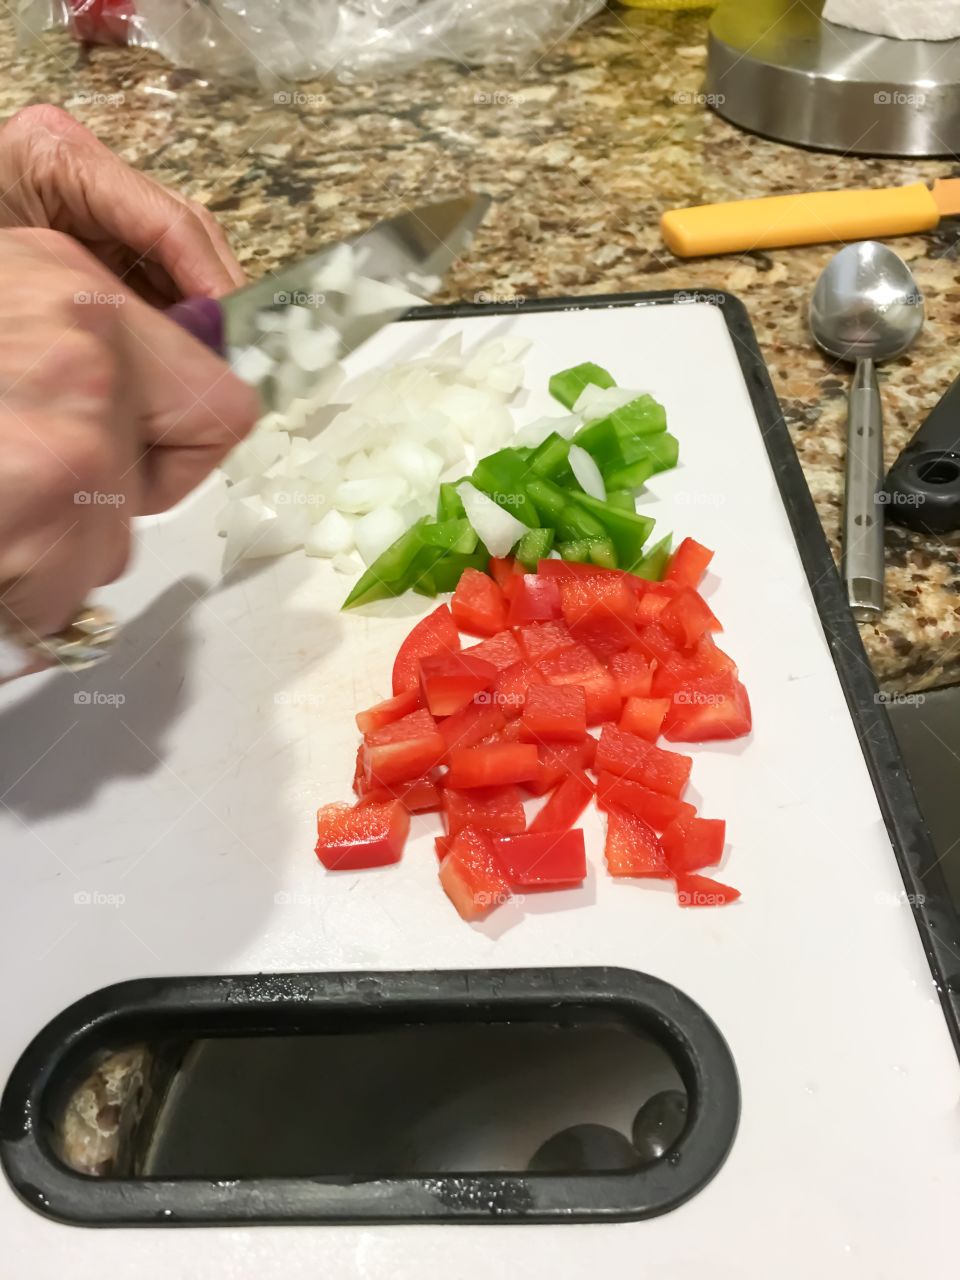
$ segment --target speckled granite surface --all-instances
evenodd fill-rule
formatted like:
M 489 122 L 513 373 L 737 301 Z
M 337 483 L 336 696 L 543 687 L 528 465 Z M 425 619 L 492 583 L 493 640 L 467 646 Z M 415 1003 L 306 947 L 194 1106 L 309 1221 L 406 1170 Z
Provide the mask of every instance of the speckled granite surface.
M 272 89 L 210 85 L 144 51 L 97 48 L 88 52 L 55 35 L 27 54 L 15 54 L 8 27 L 2 28 L 0 114 L 39 100 L 65 104 L 125 158 L 201 199 L 220 215 L 250 273 L 257 273 L 413 204 L 468 186 L 489 192 L 497 201 L 466 262 L 453 273 L 440 299 L 695 287 L 724 288 L 741 295 L 750 312 L 823 521 L 836 552 L 842 478 L 845 373 L 812 350 L 805 328 L 806 300 L 830 249 L 823 247 L 751 253 L 742 258 L 679 262 L 660 245 L 657 218 L 665 207 L 796 190 L 909 182 L 951 172 L 947 162 L 880 161 L 807 153 L 739 133 L 697 101 L 705 54 L 705 16 L 657 16 L 624 10 L 604 12 L 518 79 L 436 63 L 404 77 L 357 86 L 302 85 L 278 102 Z M 882 624 L 862 629 L 877 675 L 889 689 L 918 689 L 960 681 L 960 535 L 934 539 L 890 528 L 887 534 L 889 607 Z M 960 368 L 952 336 L 960 315 L 960 224 L 944 224 L 934 233 L 897 241 L 927 299 L 928 324 L 912 353 L 882 370 L 889 463 Z

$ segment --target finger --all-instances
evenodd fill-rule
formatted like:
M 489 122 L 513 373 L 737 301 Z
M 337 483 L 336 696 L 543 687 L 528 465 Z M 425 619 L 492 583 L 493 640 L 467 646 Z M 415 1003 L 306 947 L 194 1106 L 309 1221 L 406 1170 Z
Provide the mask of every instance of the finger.
M 234 375 L 227 364 L 175 323 L 133 297 L 120 310 L 120 319 L 125 328 L 125 349 L 130 355 L 131 377 L 136 380 L 141 442 L 138 514 L 151 514 L 168 509 L 194 488 L 250 431 L 262 411 L 255 391 Z
M 214 218 L 206 210 L 128 166 L 94 135 L 65 112 L 49 109 L 29 122 L 32 183 L 39 205 L 30 215 L 35 226 L 41 210 L 52 228 L 62 229 L 95 246 L 99 242 L 113 240 L 130 248 L 138 258 L 159 263 L 184 294 L 219 296 L 245 282 L 245 275 Z

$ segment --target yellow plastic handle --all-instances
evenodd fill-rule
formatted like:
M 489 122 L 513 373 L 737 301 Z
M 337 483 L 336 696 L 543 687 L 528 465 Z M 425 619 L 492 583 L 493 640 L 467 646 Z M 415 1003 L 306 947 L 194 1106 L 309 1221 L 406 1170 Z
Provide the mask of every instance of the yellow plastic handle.
M 747 251 L 753 249 L 878 238 L 927 230 L 937 225 L 941 215 L 930 190 L 921 182 L 903 187 L 797 194 L 666 211 L 661 220 L 662 239 L 676 256 L 686 257 Z

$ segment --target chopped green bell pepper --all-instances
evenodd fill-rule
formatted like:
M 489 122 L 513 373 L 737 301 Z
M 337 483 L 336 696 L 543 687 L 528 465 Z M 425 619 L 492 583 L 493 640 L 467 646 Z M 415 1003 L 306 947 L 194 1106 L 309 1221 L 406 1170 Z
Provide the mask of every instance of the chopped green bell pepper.
M 588 495 L 570 493 L 571 500 L 603 526 L 604 535 L 612 541 L 620 567 L 631 571 L 643 558 L 642 548 L 656 522 L 650 517 L 612 507 Z
M 672 535 L 668 534 L 654 545 L 631 571 L 637 576 L 654 581 L 661 580 L 666 569 L 670 556 L 672 544 Z
M 403 594 L 407 589 L 415 589 L 444 557 L 450 553 L 463 555 L 475 551 L 478 544 L 477 534 L 465 519 L 437 523 L 424 516 L 380 555 L 359 580 L 343 604 L 344 609 Z
M 571 491 L 567 491 L 546 480 L 533 480 L 528 485 L 528 493 L 539 511 L 542 524 L 553 527 L 561 540 L 603 539 L 607 531 L 599 518 L 579 505 L 577 501 L 578 495 Z
M 549 393 L 567 409 L 571 409 L 586 386 L 592 384 L 605 389 L 616 385 L 611 375 L 603 368 L 591 362 L 586 362 L 553 375 L 549 381 Z
M 502 449 L 480 460 L 474 469 L 471 479 L 475 486 L 501 505 L 528 527 L 535 528 L 541 524 L 536 507 L 528 495 L 527 484 L 531 474 L 529 463 L 518 456 L 516 450 Z
M 456 485 L 452 483 L 442 483 L 439 487 L 436 518 L 439 523 L 451 519 L 460 519 L 465 518 L 465 510 L 461 499 L 456 489 Z
M 538 477 L 552 480 L 556 480 L 564 471 L 569 472 L 568 458 L 570 445 L 568 441 L 555 432 L 549 435 L 533 452 L 528 463 L 529 468 Z
M 478 543 L 478 535 L 465 517 L 438 523 L 426 523 L 421 530 L 424 544 L 431 547 L 436 547 L 453 554 L 469 554 L 475 551 Z
M 586 539 L 565 541 L 558 544 L 558 549 L 563 560 L 570 562 L 585 563 L 589 561 L 590 541 Z
M 642 487 L 645 483 L 658 469 L 652 457 L 646 456 L 638 461 L 622 466 L 608 470 L 604 475 L 604 481 L 608 488 L 607 500 L 610 501 L 610 491 L 622 490 L 631 492 L 631 508 L 635 508 L 635 502 L 632 496 L 632 492 Z
M 590 541 L 588 557 L 591 563 L 604 568 L 613 569 L 618 568 L 618 559 L 614 545 L 610 538 Z
M 651 437 L 638 437 L 622 445 L 623 461 L 627 466 L 648 458 L 653 464 L 655 472 L 664 471 L 676 466 L 679 454 L 679 442 L 671 433 L 665 433 Z
M 455 589 L 465 569 L 472 568 L 485 573 L 489 560 L 489 554 L 484 550 L 471 554 L 449 553 L 445 555 L 421 575 L 420 579 L 411 587 L 418 594 L 431 597 Z
M 622 489 L 612 489 L 608 490 L 606 498 L 607 504 L 612 507 L 623 510 L 632 511 L 636 511 L 636 500 L 633 492 L 631 488 L 626 488 Z
M 553 545 L 555 536 L 553 528 L 540 528 L 531 530 L 522 536 L 515 550 L 515 557 L 523 566 L 535 573 L 539 561 L 548 557 Z

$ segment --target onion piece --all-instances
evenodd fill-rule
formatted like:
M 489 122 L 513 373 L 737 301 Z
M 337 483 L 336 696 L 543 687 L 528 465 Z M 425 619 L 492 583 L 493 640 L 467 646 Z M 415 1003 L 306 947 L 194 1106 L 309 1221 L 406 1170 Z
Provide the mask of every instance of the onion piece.
M 586 494 L 602 502 L 606 500 L 606 489 L 602 475 L 597 464 L 591 455 L 581 447 L 576 445 L 570 445 L 568 457 L 571 469 L 577 481 Z
M 646 393 L 615 386 L 607 388 L 602 388 L 594 384 L 587 384 L 573 406 L 573 412 L 582 415 L 585 421 L 594 421 L 606 416 Z
M 390 508 L 382 508 L 371 511 L 357 520 L 354 530 L 356 549 L 366 565 L 370 565 L 395 541 L 405 532 L 408 525 L 397 510 Z
M 331 558 L 336 555 L 348 552 L 354 547 L 354 523 L 337 510 L 330 510 L 310 529 L 305 542 L 305 551 L 309 555 Z
M 526 530 L 526 526 L 515 517 L 468 481 L 464 481 L 457 486 L 457 491 L 464 505 L 466 518 L 490 554 L 495 557 L 505 557 Z

